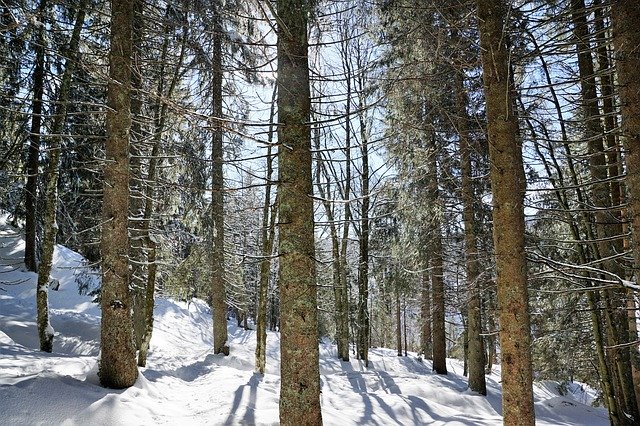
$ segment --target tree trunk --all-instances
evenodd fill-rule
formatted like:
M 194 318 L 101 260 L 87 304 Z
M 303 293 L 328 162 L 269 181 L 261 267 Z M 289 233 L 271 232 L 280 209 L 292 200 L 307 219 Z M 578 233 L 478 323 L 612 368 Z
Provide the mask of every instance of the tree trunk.
M 401 317 L 400 294 L 399 290 L 397 288 L 395 292 L 396 294 L 396 336 L 397 356 L 402 356 L 402 338 Z
M 132 308 L 132 296 L 129 287 L 128 253 L 130 248 L 128 232 L 129 172 L 129 143 L 131 123 L 130 111 L 133 3 L 127 0 L 111 0 L 111 37 L 109 79 L 107 95 L 107 113 L 106 130 L 107 138 L 105 150 L 106 162 L 104 168 L 104 178 L 101 249 L 102 253 L 102 281 L 101 304 L 102 311 L 101 332 L 101 353 L 99 369 L 100 382 L 103 386 L 111 388 L 125 388 L 134 384 L 138 375 L 133 335 Z
M 284 425 L 321 425 L 318 330 L 317 296 L 315 259 L 312 167 L 310 127 L 310 100 L 307 27 L 307 18 L 311 11 L 311 5 L 304 0 L 277 0 L 278 26 L 277 56 L 278 60 L 278 140 L 280 147 L 278 154 L 279 181 L 278 190 L 279 222 L 279 256 L 281 356 L 280 423 Z
M 223 153 L 223 129 L 220 120 L 223 116 L 222 109 L 223 105 L 222 88 L 223 81 L 222 60 L 222 45 L 223 29 L 218 5 L 213 4 L 214 21 L 212 79 L 213 101 L 212 116 L 213 120 L 212 163 L 212 200 L 211 204 L 213 244 L 212 256 L 211 295 L 213 318 L 213 350 L 215 354 L 228 354 L 229 350 L 227 345 L 226 294 L 226 286 L 224 280 L 224 198 Z
M 616 210 L 612 206 L 612 197 L 619 201 L 620 193 L 618 187 L 612 194 L 612 188 L 607 182 L 609 167 L 604 146 L 604 135 L 598 102 L 595 73 L 590 47 L 591 36 L 587 22 L 584 0 L 572 0 L 571 4 L 581 85 L 582 106 L 586 120 L 586 136 L 589 153 L 589 171 L 594 184 L 592 188 L 592 203 L 597 209 L 595 213 L 597 244 L 600 258 L 607 259 L 601 262 L 601 267 L 621 279 L 624 279 L 624 270 L 615 258 L 616 253 L 622 253 L 623 248 L 622 235 L 622 226 Z M 615 346 L 629 342 L 628 318 L 626 310 L 626 291 L 622 288 L 609 290 L 604 294 L 606 306 L 611 308 L 611 312 L 606 312 L 609 344 Z M 612 351 L 617 373 L 617 377 L 622 393 L 618 399 L 625 413 L 636 419 L 639 417 L 632 377 L 627 373 L 631 371 L 631 353 L 628 348 L 619 348 Z M 614 177 L 618 175 L 616 168 Z
M 500 340 L 502 367 L 503 403 L 504 425 L 535 425 L 532 384 L 531 339 L 527 281 L 527 269 L 524 242 L 524 213 L 523 202 L 526 185 L 523 166 L 521 144 L 517 139 L 518 123 L 513 106 L 513 95 L 509 75 L 510 66 L 509 61 L 508 34 L 505 30 L 508 8 L 504 1 L 477 0 L 478 24 L 481 42 L 481 52 L 487 112 L 489 148 L 493 197 L 493 228 L 496 265 L 500 327 Z
M 421 279 L 422 284 L 421 295 L 422 300 L 421 307 L 421 351 L 425 359 L 433 360 L 432 339 L 431 316 L 431 293 L 430 278 L 428 272 L 423 272 Z
M 469 379 L 469 389 L 486 396 L 485 363 L 485 351 L 482 335 L 482 300 L 477 257 L 477 244 L 475 228 L 474 207 L 475 201 L 471 155 L 472 151 L 469 130 L 469 118 L 467 112 L 467 99 L 464 88 L 464 70 L 459 63 L 459 69 L 454 70 L 456 83 L 456 95 L 457 125 L 459 137 L 461 161 L 462 189 L 465 261 L 467 290 L 467 355 Z
M 267 301 L 268 291 L 271 269 L 271 258 L 275 233 L 275 219 L 276 213 L 275 209 L 271 204 L 271 195 L 273 168 L 272 148 L 271 144 L 273 139 L 275 116 L 275 106 L 277 91 L 277 86 L 274 87 L 271 103 L 266 162 L 267 169 L 265 179 L 266 181 L 262 223 L 262 254 L 263 258 L 260 263 L 260 270 L 258 296 L 258 302 L 256 332 L 257 339 L 256 348 L 256 369 L 260 374 L 264 374 L 266 363 L 266 344 L 267 312 Z
M 83 0 L 78 6 L 78 12 L 72 34 L 66 54 L 68 59 L 62 76 L 57 103 L 49 149 L 49 162 L 47 170 L 47 179 L 45 193 L 46 202 L 43 220 L 44 228 L 42 261 L 38 272 L 37 295 L 37 319 L 41 350 L 51 352 L 53 348 L 53 331 L 49 322 L 48 295 L 48 287 L 58 228 L 56 220 L 58 201 L 58 183 L 60 163 L 60 152 L 62 148 L 62 135 L 66 118 L 68 101 L 74 70 L 76 63 L 81 31 L 84 23 L 87 0 Z
M 38 9 L 38 13 L 41 24 L 38 29 L 38 38 L 35 48 L 35 62 L 33 76 L 33 97 L 27 166 L 27 180 L 25 190 L 25 208 L 26 212 L 25 235 L 25 254 L 24 260 L 27 271 L 37 271 L 37 197 L 37 181 L 38 177 L 42 115 L 42 103 L 44 88 L 45 60 L 45 47 L 46 41 L 45 34 L 46 26 L 44 22 L 47 6 L 47 0 L 41 0 Z
M 619 0 L 611 3 L 613 37 L 617 67 L 622 120 L 622 136 L 626 150 L 626 164 L 627 176 L 625 181 L 629 195 L 628 200 L 632 229 L 632 245 L 634 262 L 635 282 L 640 285 L 640 219 L 640 82 L 636 71 L 640 68 L 640 58 L 637 52 L 640 41 L 640 34 L 636 28 L 640 20 L 640 10 L 636 2 L 631 0 Z M 640 389 L 636 383 L 635 391 L 637 400 L 640 395 Z M 637 349 L 634 359 L 637 363 Z
M 369 196 L 369 178 L 368 145 L 364 120 L 361 114 L 359 115 L 360 121 L 362 165 L 361 175 L 362 181 L 362 197 L 360 227 L 359 244 L 358 292 L 358 359 L 363 360 L 366 367 L 368 367 L 368 351 L 370 343 L 370 320 L 368 308 L 369 288 L 368 280 L 369 274 L 369 207 L 370 203 Z
M 433 364 L 433 370 L 438 374 L 447 374 L 446 357 L 445 305 L 445 295 L 443 271 L 443 255 L 441 214 L 442 214 L 438 180 L 437 153 L 435 135 L 431 135 L 431 147 L 428 156 L 428 175 L 427 188 L 428 196 L 436 211 L 431 221 L 432 235 L 431 243 L 432 253 L 430 257 L 432 293 L 432 304 L 431 308 L 432 322 Z

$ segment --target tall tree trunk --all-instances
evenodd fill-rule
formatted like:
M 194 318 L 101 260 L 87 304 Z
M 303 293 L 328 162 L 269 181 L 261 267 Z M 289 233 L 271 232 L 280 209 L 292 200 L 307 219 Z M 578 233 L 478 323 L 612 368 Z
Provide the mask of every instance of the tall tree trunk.
M 25 190 L 25 208 L 26 212 L 25 235 L 25 254 L 24 260 L 26 269 L 33 272 L 37 271 L 37 187 L 40 150 L 41 129 L 43 108 L 42 107 L 44 87 L 45 63 L 46 26 L 44 22 L 47 6 L 47 0 L 41 0 L 38 9 L 38 18 L 42 24 L 38 27 L 38 35 L 35 49 L 35 62 L 33 76 L 33 97 L 27 166 L 27 180 Z
M 83 0 L 78 6 L 78 12 L 69 44 L 66 53 L 67 59 L 63 73 L 55 110 L 56 110 L 49 147 L 49 162 L 47 170 L 47 179 L 45 193 L 46 202 L 44 215 L 43 256 L 38 274 L 37 293 L 37 316 L 38 330 L 41 351 L 51 352 L 53 348 L 53 331 L 49 322 L 48 295 L 48 287 L 56 241 L 56 237 L 58 229 L 56 219 L 58 200 L 58 183 L 60 163 L 60 152 L 62 148 L 62 134 L 64 130 L 69 95 L 74 71 L 78 55 L 80 36 L 85 17 L 85 11 L 88 0 Z
M 640 58 L 637 50 L 640 45 L 640 34 L 636 28 L 640 20 L 640 10 L 636 2 L 632 0 L 618 0 L 611 3 L 613 34 L 621 106 L 622 124 L 622 136 L 626 150 L 626 162 L 627 176 L 625 181 L 628 189 L 628 200 L 632 229 L 632 244 L 636 284 L 640 284 L 640 221 L 640 83 L 637 72 L 640 67 Z M 635 391 L 637 400 L 640 393 L 640 389 L 636 383 Z
M 307 18 L 312 12 L 312 5 L 304 0 L 277 0 L 278 26 L 277 56 L 278 60 L 278 140 L 280 148 L 278 152 L 279 183 L 278 188 L 279 223 L 279 255 L 281 358 L 280 421 L 281 425 L 321 425 L 318 330 L 317 296 L 314 233 L 311 140 L 309 123 L 310 115 L 310 99 L 307 27 Z
M 133 335 L 132 308 L 132 296 L 129 286 L 128 255 L 130 245 L 128 233 L 129 169 L 129 150 L 131 121 L 130 112 L 133 3 L 128 0 L 111 0 L 111 45 L 109 55 L 109 79 L 107 95 L 107 110 L 104 179 L 101 247 L 102 255 L 102 280 L 101 303 L 102 312 L 101 329 L 101 353 L 99 369 L 100 382 L 103 386 L 111 388 L 125 388 L 134 384 L 138 375 Z
M 624 270 L 615 258 L 617 254 L 623 251 L 621 218 L 615 216 L 620 212 L 612 207 L 612 195 L 619 203 L 620 195 L 619 188 L 612 194 L 612 187 L 607 182 L 609 167 L 604 146 L 604 131 L 601 120 L 596 87 L 596 79 L 590 45 L 591 38 L 587 21 L 584 0 L 572 0 L 571 4 L 581 85 L 582 106 L 586 120 L 586 136 L 589 153 L 589 170 L 594 183 L 592 191 L 592 203 L 597 209 L 595 213 L 597 242 L 600 258 L 607 259 L 603 261 L 601 267 L 620 279 L 624 279 Z M 606 306 L 611 308 L 611 312 L 605 312 L 609 344 L 615 346 L 629 342 L 628 318 L 626 310 L 626 291 L 622 288 L 607 291 L 604 295 Z M 618 380 L 622 393 L 618 399 L 624 411 L 634 419 L 638 419 L 638 409 L 631 374 L 631 353 L 628 348 L 617 348 L 612 350 Z M 614 176 L 618 175 L 616 167 Z
M 215 354 L 223 353 L 228 354 L 227 338 L 226 301 L 226 286 L 224 280 L 224 193 L 223 158 L 223 130 L 221 121 L 223 114 L 222 109 L 223 105 L 222 88 L 223 81 L 222 60 L 222 46 L 223 28 L 218 4 L 213 4 L 214 24 L 212 78 L 213 102 L 212 117 L 214 121 L 212 125 L 213 129 L 212 154 L 212 199 L 211 204 L 213 244 L 212 255 L 211 296 L 213 315 L 213 350 Z
M 508 10 L 505 1 L 477 0 L 478 24 L 481 42 L 481 52 L 486 102 L 493 202 L 493 229 L 496 264 L 500 326 L 500 341 L 502 365 L 503 407 L 504 425 L 535 425 L 532 384 L 531 338 L 528 301 L 527 272 L 524 238 L 524 212 L 523 203 L 526 184 L 523 165 L 521 143 L 517 139 L 518 123 L 513 106 L 513 90 L 509 76 L 510 65 L 509 61 L 508 34 L 505 29 Z
M 396 287 L 395 291 L 396 299 L 396 336 L 397 356 L 402 356 L 402 334 L 401 313 L 400 296 L 400 292 Z
M 256 336 L 257 336 L 256 351 L 256 369 L 260 374 L 264 374 L 266 365 L 267 300 L 269 283 L 271 270 L 271 257 L 273 249 L 273 243 L 275 235 L 275 219 L 276 213 L 275 209 L 271 204 L 271 193 L 273 173 L 272 143 L 273 139 L 275 116 L 275 106 L 277 91 L 277 86 L 274 86 L 271 104 L 270 115 L 270 122 L 268 134 L 268 141 L 266 158 L 265 195 L 263 207 L 262 228 L 261 234 L 262 242 L 262 254 L 263 258 L 260 263 Z
M 442 227 L 441 214 L 442 214 L 438 180 L 437 153 L 435 135 L 432 135 L 428 158 L 427 195 L 432 202 L 436 209 L 431 222 L 432 236 L 430 244 L 432 251 L 430 258 L 432 293 L 432 304 L 431 308 L 432 322 L 433 364 L 433 370 L 438 374 L 447 374 L 446 357 L 445 303 L 445 295 L 443 271 L 443 260 Z
M 457 123 L 459 138 L 461 158 L 462 189 L 465 261 L 467 288 L 467 335 L 468 347 L 467 352 L 469 379 L 469 389 L 486 396 L 485 363 L 485 351 L 482 335 L 482 302 L 477 255 L 477 244 L 475 228 L 474 207 L 475 202 L 471 156 L 472 151 L 470 141 L 467 109 L 467 99 L 464 89 L 463 69 L 457 69 L 456 74 L 456 95 Z
M 146 258 L 142 233 L 144 208 L 144 183 L 141 166 L 141 161 L 143 154 L 143 127 L 141 122 L 142 103 L 142 71 L 141 67 L 143 34 L 143 0 L 134 0 L 134 18 L 132 36 L 133 42 L 132 89 L 131 108 L 132 124 L 131 128 L 130 159 L 131 180 L 130 185 L 131 248 L 130 252 L 131 264 L 131 285 L 133 292 L 133 316 L 135 344 L 138 351 L 142 345 L 145 326 L 145 262 Z M 159 79 L 163 78 L 164 65 L 166 58 L 166 49 L 167 43 L 165 39 L 160 60 L 161 68 Z
M 369 208 L 370 204 L 369 193 L 369 171 L 368 138 L 366 131 L 366 124 L 362 113 L 364 106 L 361 98 L 358 106 L 360 107 L 359 120 L 361 139 L 361 154 L 362 168 L 361 172 L 362 186 L 362 195 L 359 243 L 358 291 L 358 359 L 363 360 L 366 367 L 368 367 L 368 351 L 370 344 L 370 320 L 368 307 L 369 289 Z M 359 84 L 363 89 L 363 83 Z

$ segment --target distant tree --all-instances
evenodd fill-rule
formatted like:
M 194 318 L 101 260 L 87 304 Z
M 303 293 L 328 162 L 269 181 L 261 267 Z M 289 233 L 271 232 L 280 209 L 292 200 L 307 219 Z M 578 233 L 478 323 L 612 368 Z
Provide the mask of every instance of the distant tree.
M 133 332 L 132 307 L 132 295 L 129 286 L 129 268 L 128 255 L 130 247 L 128 234 L 129 168 L 131 82 L 133 9 L 133 2 L 126 0 L 111 0 L 111 23 L 109 59 L 109 76 L 107 100 L 107 137 L 105 149 L 104 181 L 101 249 L 102 255 L 102 279 L 101 302 L 102 313 L 101 328 L 101 354 L 98 374 L 102 385 L 111 388 L 126 388 L 134 384 L 138 375 Z

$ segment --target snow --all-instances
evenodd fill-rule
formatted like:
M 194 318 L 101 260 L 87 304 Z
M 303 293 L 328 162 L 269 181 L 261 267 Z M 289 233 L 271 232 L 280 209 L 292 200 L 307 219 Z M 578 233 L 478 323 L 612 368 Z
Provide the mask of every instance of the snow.
M 100 388 L 97 376 L 97 359 L 99 352 L 100 310 L 88 296 L 78 294 L 77 281 L 89 282 L 89 287 L 98 286 L 98 280 L 81 256 L 61 246 L 56 247 L 52 276 L 60 282 L 59 291 L 49 291 L 52 325 L 55 329 L 54 352 L 50 354 L 39 352 L 35 316 L 36 275 L 25 271 L 20 262 L 24 245 L 17 231 L 0 222 L 0 414 L 0 425 L 76 424 L 140 425 L 171 424 L 216 425 L 220 424 L 265 425 L 278 424 L 279 367 L 279 333 L 268 332 L 267 367 L 265 376 L 254 373 L 255 331 L 238 328 L 233 321 L 229 323 L 230 356 L 214 355 L 211 350 L 211 312 L 202 300 L 193 300 L 188 303 L 166 299 L 157 299 L 153 335 L 147 368 L 141 368 L 136 385 L 124 391 Z M 448 359 L 449 375 L 441 376 L 432 373 L 430 361 L 421 361 L 414 353 L 399 358 L 393 349 L 375 348 L 370 351 L 370 367 L 365 369 L 360 361 L 342 362 L 337 359 L 335 345 L 325 341 L 320 344 L 323 421 L 327 425 L 502 425 L 499 369 L 487 376 L 489 396 L 484 397 L 468 392 L 460 361 Z M 546 381 L 535 385 L 537 425 L 607 425 L 606 410 L 585 405 L 593 400 L 594 392 L 578 384 L 570 384 L 566 397 L 560 394 L 558 383 Z

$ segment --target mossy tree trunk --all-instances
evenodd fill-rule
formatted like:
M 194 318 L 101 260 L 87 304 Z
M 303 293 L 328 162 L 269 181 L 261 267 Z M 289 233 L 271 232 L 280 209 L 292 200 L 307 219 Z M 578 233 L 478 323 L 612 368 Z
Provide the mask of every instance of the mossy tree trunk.
M 494 245 L 495 249 L 500 327 L 500 338 L 503 392 L 502 396 L 504 425 L 535 425 L 532 382 L 531 338 L 527 281 L 527 269 L 524 242 L 524 212 L 523 203 L 526 184 L 523 166 L 521 142 L 517 140 L 518 124 L 513 105 L 513 89 L 509 75 L 509 38 L 506 31 L 508 7 L 505 1 L 477 0 L 477 8 L 486 103 L 493 203 Z
M 102 385 L 111 388 L 126 388 L 134 384 L 138 375 L 133 332 L 132 309 L 132 296 L 129 286 L 129 266 L 128 255 L 130 246 L 128 233 L 129 171 L 129 151 L 131 120 L 131 82 L 133 3 L 128 0 L 111 0 L 111 43 L 109 55 L 109 79 L 107 93 L 106 147 L 105 154 L 101 249 L 102 255 L 102 280 L 101 303 L 102 312 L 101 331 L 101 354 L 98 374 Z
M 66 53 L 67 59 L 62 77 L 55 109 L 56 112 L 52 128 L 52 134 L 49 147 L 49 161 L 47 169 L 47 178 L 45 192 L 45 210 L 43 220 L 44 228 L 42 261 L 39 268 L 38 274 L 36 298 L 37 302 L 37 316 L 38 330 L 41 351 L 51 352 L 53 348 L 53 330 L 50 325 L 48 303 L 48 288 L 58 229 L 56 219 L 58 200 L 58 184 L 60 164 L 60 154 L 62 147 L 62 134 L 64 130 L 64 125 L 66 118 L 68 101 L 74 71 L 76 64 L 82 27 L 84 23 L 87 0 L 83 0 L 78 6 L 78 11 L 74 27 Z
M 278 60 L 278 160 L 279 175 L 278 194 L 279 220 L 279 255 L 281 359 L 280 420 L 281 425 L 321 425 L 318 331 L 313 202 L 311 140 L 309 121 L 310 117 L 310 98 L 307 31 L 307 18 L 311 12 L 311 4 L 304 0 L 277 0 L 278 24 L 277 56 Z

